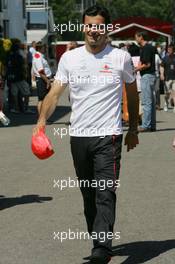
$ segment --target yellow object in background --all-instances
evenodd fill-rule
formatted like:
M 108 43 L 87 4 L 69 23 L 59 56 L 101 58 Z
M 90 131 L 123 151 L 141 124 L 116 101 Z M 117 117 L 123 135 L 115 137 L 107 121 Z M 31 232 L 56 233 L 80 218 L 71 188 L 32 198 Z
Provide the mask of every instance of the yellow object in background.
M 12 44 L 11 40 L 9 39 L 3 39 L 3 47 L 6 52 L 10 51 Z

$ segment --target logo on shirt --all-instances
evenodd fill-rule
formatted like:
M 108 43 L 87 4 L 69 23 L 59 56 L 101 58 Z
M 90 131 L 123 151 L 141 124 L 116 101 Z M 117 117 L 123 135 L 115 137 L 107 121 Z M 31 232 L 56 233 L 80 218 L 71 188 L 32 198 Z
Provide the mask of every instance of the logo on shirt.
M 41 58 L 40 57 L 40 54 L 39 53 L 35 53 L 34 57 L 37 59 Z
M 112 71 L 112 68 L 108 65 L 106 64 L 102 67 L 102 71 L 101 69 L 100 72 L 107 73 L 112 73 L 111 69 Z

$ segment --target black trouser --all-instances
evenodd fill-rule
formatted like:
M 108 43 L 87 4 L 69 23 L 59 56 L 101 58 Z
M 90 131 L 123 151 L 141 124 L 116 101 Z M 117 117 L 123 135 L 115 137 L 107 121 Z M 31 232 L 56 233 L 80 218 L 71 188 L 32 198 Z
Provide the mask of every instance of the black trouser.
M 36 84 L 38 97 L 38 101 L 43 101 L 46 95 L 48 94 L 49 90 L 48 88 L 47 90 L 47 83 L 40 77 L 36 77 Z
M 116 198 L 115 189 L 116 191 L 116 186 L 115 182 L 119 179 L 120 164 L 122 143 L 122 135 L 117 136 L 113 135 L 114 136 L 105 136 L 104 138 L 96 137 L 71 137 L 71 149 L 75 168 L 84 202 L 84 212 L 86 220 L 89 234 L 92 234 L 92 232 L 98 234 L 102 232 L 108 233 L 109 232 L 113 232 L 113 228 L 115 220 Z M 104 247 L 111 253 L 112 239 L 105 238 L 105 241 L 102 242 L 101 239 L 93 239 L 94 249 Z M 84 181 L 88 180 L 91 184 L 89 186 L 80 184 L 84 179 Z M 101 182 L 105 183 L 105 189 L 103 184 L 103 186 L 101 189 Z M 96 184 L 95 189 L 94 187 L 94 183 Z M 111 186 L 111 182 L 113 183 Z
M 32 63 L 28 63 L 28 66 L 27 71 L 28 69 L 27 74 L 27 81 L 30 86 L 32 86 L 32 72 L 31 74 L 32 67 Z

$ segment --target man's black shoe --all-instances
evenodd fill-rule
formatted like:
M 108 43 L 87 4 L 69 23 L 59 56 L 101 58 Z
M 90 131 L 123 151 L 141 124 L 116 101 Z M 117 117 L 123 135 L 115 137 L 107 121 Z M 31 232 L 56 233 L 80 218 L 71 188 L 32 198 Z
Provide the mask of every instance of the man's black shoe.
M 90 260 L 91 256 L 86 256 L 88 257 L 84 257 L 83 260 Z
M 101 249 L 101 250 L 96 249 L 98 250 L 94 250 L 93 249 L 92 254 L 90 258 L 90 262 L 93 264 L 106 264 L 110 262 L 111 258 L 111 257 L 106 250 Z
M 90 263 L 95 264 L 106 264 L 110 262 L 111 258 L 111 256 L 91 256 L 90 261 Z
M 151 132 L 156 132 L 156 128 L 151 128 Z

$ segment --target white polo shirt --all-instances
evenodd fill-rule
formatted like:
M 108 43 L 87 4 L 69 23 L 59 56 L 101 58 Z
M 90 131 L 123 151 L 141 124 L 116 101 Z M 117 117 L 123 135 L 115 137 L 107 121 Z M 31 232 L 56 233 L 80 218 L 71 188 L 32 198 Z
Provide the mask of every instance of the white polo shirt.
M 70 120 L 71 124 L 69 132 L 71 136 L 90 137 L 94 136 L 117 135 L 122 134 L 121 110 L 122 94 L 122 90 L 123 80 L 127 83 L 131 83 L 135 81 L 135 76 L 134 69 L 131 57 L 128 52 L 107 45 L 104 50 L 97 54 L 93 54 L 87 51 L 85 46 L 80 47 L 70 51 L 65 52 L 61 57 L 55 79 L 69 85 L 70 93 L 70 99 L 72 107 L 72 111 Z
M 30 47 L 29 51 L 32 55 L 32 58 L 36 52 L 36 49 L 34 47 Z
M 46 59 L 45 59 L 43 54 L 37 51 L 37 53 L 36 51 L 33 57 L 32 66 L 32 71 L 34 75 L 34 76 L 39 77 L 40 77 L 40 73 L 42 73 L 42 72 L 48 77 L 50 77 L 52 74 L 50 68 Z

